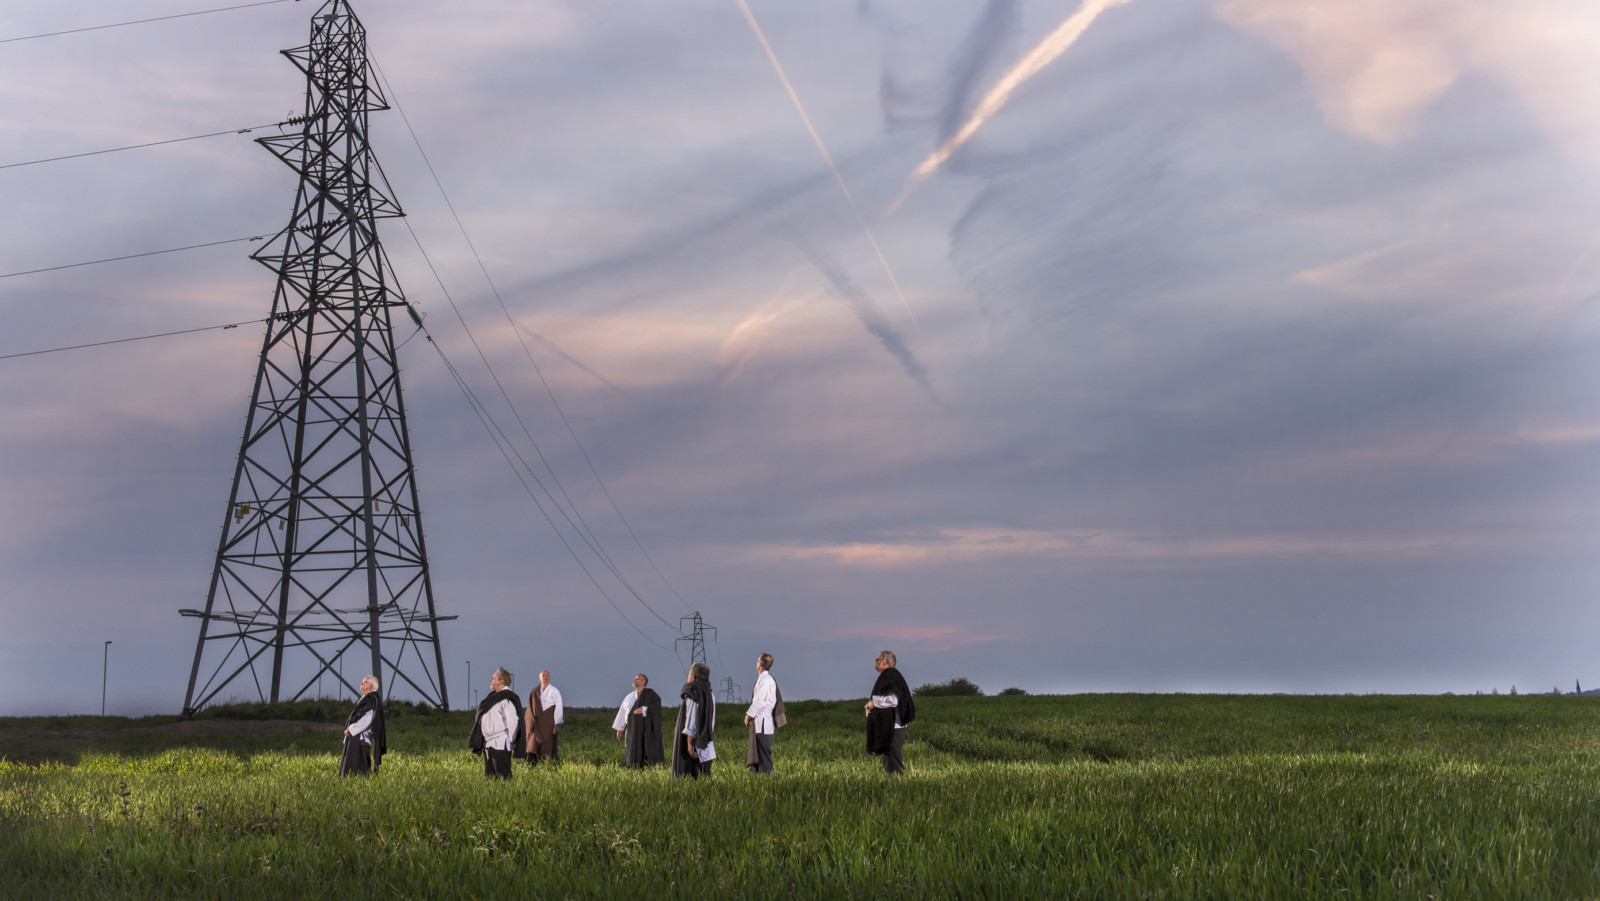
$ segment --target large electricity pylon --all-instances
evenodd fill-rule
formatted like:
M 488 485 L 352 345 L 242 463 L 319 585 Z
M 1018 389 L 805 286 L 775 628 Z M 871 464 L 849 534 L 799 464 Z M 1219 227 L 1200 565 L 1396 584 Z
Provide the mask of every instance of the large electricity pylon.
M 705 640 L 708 632 L 715 641 L 717 628 L 704 624 L 700 613 L 696 611 L 691 614 L 680 618 L 680 630 L 684 633 L 675 641 L 679 644 L 688 643 L 690 651 L 690 663 L 706 663 Z
M 300 175 L 289 225 L 252 257 L 278 273 L 275 293 L 205 609 L 180 611 L 201 623 L 184 709 L 188 716 L 216 700 L 250 695 L 273 702 L 307 697 L 325 672 L 353 696 L 362 674 L 378 675 L 386 696 L 413 693 L 426 703 L 448 708 L 438 624 L 434 605 L 391 322 L 397 308 L 417 317 L 401 294 L 377 234 L 375 220 L 403 216 L 368 142 L 368 113 L 389 108 L 366 58 L 366 33 L 346 0 L 329 0 L 312 16 L 310 44 L 283 53 L 308 77 L 305 110 L 292 131 L 256 140 Z M 349 674 L 338 664 L 347 651 L 356 660 Z

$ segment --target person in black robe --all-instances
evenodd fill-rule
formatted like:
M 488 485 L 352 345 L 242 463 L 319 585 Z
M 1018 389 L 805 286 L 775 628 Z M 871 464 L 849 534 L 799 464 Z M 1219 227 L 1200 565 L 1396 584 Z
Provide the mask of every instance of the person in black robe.
M 360 683 L 362 695 L 349 716 L 343 736 L 343 747 L 338 771 L 341 776 L 376 774 L 386 749 L 386 736 L 383 705 L 378 680 L 369 674 Z
M 709 684 L 710 670 L 706 663 L 696 662 L 690 668 L 687 681 L 680 691 L 681 703 L 673 736 L 672 772 L 674 776 L 696 778 L 702 773 L 709 774 L 710 763 L 714 752 L 712 745 L 715 722 L 715 700 Z
M 896 667 L 896 658 L 892 651 L 884 650 L 878 656 L 874 665 L 878 675 L 865 706 L 867 717 L 867 752 L 882 757 L 885 773 L 895 774 L 904 772 L 903 749 L 905 729 L 915 718 L 915 709 L 911 691 L 906 681 Z
M 661 764 L 664 759 L 661 742 L 661 700 L 659 694 L 648 687 L 648 677 L 641 673 L 635 676 L 633 682 L 634 690 L 623 701 L 613 726 L 620 722 L 622 727 L 618 732 L 618 738 L 624 742 L 625 753 L 624 768 L 642 768 Z
M 503 668 L 498 668 L 490 680 L 491 693 L 480 701 L 469 740 L 469 750 L 484 757 L 485 776 L 508 779 L 512 776 L 511 758 L 523 756 L 522 743 L 518 740 L 523 714 L 517 694 L 511 688 L 512 675 Z M 495 730 L 493 743 L 486 736 L 483 719 L 504 702 L 509 702 L 512 708 L 509 712 L 502 710 L 495 713 L 506 730 L 504 734 L 506 748 L 493 747 L 502 739 L 501 731 Z

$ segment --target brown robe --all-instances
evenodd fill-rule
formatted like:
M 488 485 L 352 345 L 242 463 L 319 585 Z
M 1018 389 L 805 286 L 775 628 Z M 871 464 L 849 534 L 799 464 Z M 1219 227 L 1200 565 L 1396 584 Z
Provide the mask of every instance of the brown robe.
M 555 721 L 555 710 L 544 708 L 540 695 L 540 688 L 536 686 L 530 693 L 528 704 L 524 712 L 524 731 L 525 750 L 530 763 L 536 762 L 540 759 L 558 760 L 557 741 L 557 725 Z

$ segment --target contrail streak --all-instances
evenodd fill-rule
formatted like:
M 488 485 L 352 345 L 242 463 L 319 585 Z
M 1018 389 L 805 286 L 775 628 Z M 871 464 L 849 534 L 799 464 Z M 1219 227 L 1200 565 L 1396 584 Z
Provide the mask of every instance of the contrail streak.
M 942 402 L 933 388 L 925 367 L 867 294 L 851 279 L 846 271 L 835 262 L 806 248 L 816 268 L 828 279 L 835 291 L 851 308 L 863 326 L 903 368 L 935 405 L 943 407 Z
M 745 0 L 735 0 L 765 52 L 838 185 L 859 222 L 894 290 L 917 331 L 921 335 L 920 325 L 911 308 L 890 265 L 880 247 L 867 220 L 853 196 L 834 161 L 808 116 L 798 96 L 752 12 Z
M 1100 14 L 1111 7 L 1123 5 L 1131 0 L 1084 0 L 1081 7 L 1025 57 L 1004 74 L 985 96 L 961 128 L 932 153 L 912 172 L 902 193 L 886 210 L 884 215 L 892 214 L 921 183 L 947 160 L 991 117 L 1004 107 L 1015 89 L 1061 55 L 1076 42 Z
M 626 398 L 627 392 L 577 358 L 568 353 L 553 341 L 535 332 L 523 328 L 522 332 L 597 380 Z

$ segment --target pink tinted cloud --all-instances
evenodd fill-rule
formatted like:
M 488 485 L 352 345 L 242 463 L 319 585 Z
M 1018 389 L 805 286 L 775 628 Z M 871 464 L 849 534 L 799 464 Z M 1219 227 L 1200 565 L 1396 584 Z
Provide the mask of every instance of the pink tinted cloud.
M 993 642 L 1018 640 L 1021 636 L 1013 634 L 987 634 L 978 632 L 966 626 L 952 625 L 863 624 L 846 631 L 834 634 L 835 638 L 881 639 L 888 643 L 911 647 L 924 651 L 947 651 L 969 646 Z

